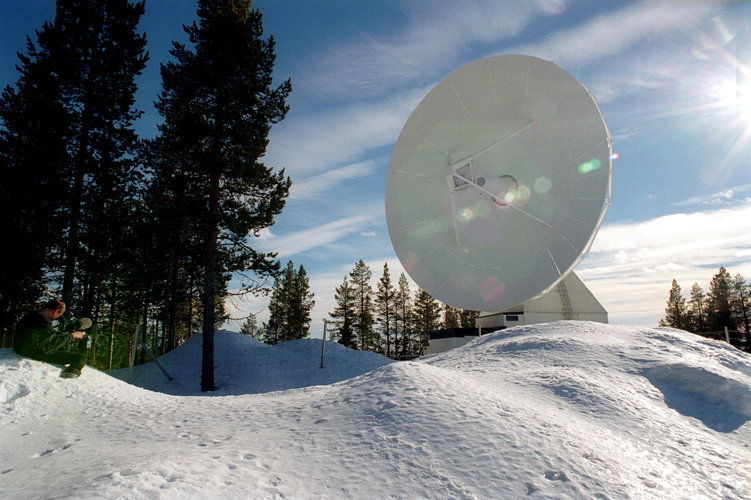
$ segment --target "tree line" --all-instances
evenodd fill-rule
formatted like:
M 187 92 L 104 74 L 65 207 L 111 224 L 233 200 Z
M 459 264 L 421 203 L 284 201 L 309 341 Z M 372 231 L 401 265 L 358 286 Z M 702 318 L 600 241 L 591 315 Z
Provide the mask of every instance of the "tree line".
M 738 272 L 732 277 L 725 267 L 720 267 L 718 273 L 713 276 L 706 293 L 696 282 L 692 285 L 688 300 L 683 295 L 681 288 L 674 278 L 665 309 L 666 316 L 658 322 L 660 326 L 668 326 L 685 330 L 705 336 L 714 337 L 725 328 L 748 335 L 751 327 L 751 285 Z
M 240 293 L 267 293 L 280 267 L 275 255 L 253 249 L 247 237 L 271 225 L 284 206 L 291 182 L 284 172 L 262 164 L 271 126 L 285 118 L 291 86 L 289 79 L 276 86 L 271 82 L 275 58 L 273 37 L 264 38 L 261 12 L 252 9 L 250 0 L 198 0 L 197 21 L 184 27 L 189 44 L 173 42 L 170 62 L 161 65 L 162 88 L 155 105 L 162 119 L 155 138 L 139 138 L 133 125 L 142 112 L 135 107 L 136 80 L 148 63 L 145 34 L 137 30 L 145 9 L 143 0 L 57 0 L 55 18 L 27 38 L 25 52 L 18 54 L 18 81 L 4 88 L 0 97 L 0 197 L 3 214 L 0 227 L 6 237 L 0 269 L 0 329 L 3 347 L 8 347 L 14 325 L 23 312 L 36 307 L 41 296 L 61 296 L 73 314 L 92 318 L 99 328 L 89 363 L 102 369 L 124 366 L 137 324 L 145 341 L 162 353 L 196 332 L 204 332 L 202 390 L 213 389 L 213 331 L 227 316 L 224 306 L 231 275 L 244 277 Z
M 373 351 L 395 359 L 411 358 L 421 355 L 428 343 L 429 332 L 440 329 L 472 328 L 479 312 L 459 309 L 439 302 L 421 288 L 412 294 L 406 274 L 402 273 L 395 284 L 392 279 L 388 264 L 384 263 L 381 275 L 375 288 L 371 285 L 373 274 L 369 267 L 360 259 L 335 290 L 335 309 L 330 311 L 327 331 L 330 339 L 352 349 Z M 293 262 L 289 261 L 285 271 L 275 278 L 268 307 L 269 320 L 258 326 L 256 317 L 251 314 L 242 325 L 241 333 L 249 334 L 268 344 L 309 337 L 312 308 L 315 304 L 314 295 L 310 290 L 307 274 L 302 264 L 296 270 Z

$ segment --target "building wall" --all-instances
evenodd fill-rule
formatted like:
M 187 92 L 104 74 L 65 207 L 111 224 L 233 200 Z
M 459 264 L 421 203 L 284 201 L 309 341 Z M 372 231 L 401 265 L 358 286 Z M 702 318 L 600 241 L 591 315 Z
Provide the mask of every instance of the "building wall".
M 576 320 L 608 323 L 608 313 L 576 274 L 572 271 L 565 277 L 563 281 L 547 292 L 524 303 L 499 312 L 482 312 L 476 322 L 478 327 L 489 330 L 564 320 Z M 431 339 L 426 354 L 432 354 L 442 352 L 467 343 L 478 337 L 464 337 Z

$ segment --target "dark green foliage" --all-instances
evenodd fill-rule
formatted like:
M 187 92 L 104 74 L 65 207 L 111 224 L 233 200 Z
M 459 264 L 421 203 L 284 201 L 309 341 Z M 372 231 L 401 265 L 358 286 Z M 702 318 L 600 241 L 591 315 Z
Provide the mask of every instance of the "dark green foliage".
M 674 278 L 667 303 L 667 307 L 665 308 L 666 316 L 663 320 L 660 321 L 660 326 L 669 326 L 674 328 L 683 329 L 688 325 L 685 301 L 681 293 L 681 289 L 676 280 Z
M 733 321 L 738 329 L 747 333 L 751 331 L 751 285 L 747 284 L 744 278 L 740 274 L 736 274 L 731 281 L 729 304 Z
M 447 304 L 444 304 L 443 311 L 443 321 L 441 327 L 447 329 L 458 328 L 460 325 L 460 310 L 451 306 Z
M 262 330 L 258 327 L 256 315 L 251 313 L 246 319 L 241 326 L 240 333 L 243 334 L 248 335 L 254 338 L 259 338 Z
M 463 309 L 459 311 L 459 326 L 463 328 L 472 328 L 476 326 L 475 324 L 476 320 L 480 313 L 479 311 L 467 310 Z
M 353 349 L 357 347 L 354 330 L 354 325 L 356 318 L 356 306 L 355 291 L 345 275 L 340 286 L 335 289 L 335 296 L 336 306 L 333 312 L 328 313 L 333 319 L 332 323 L 336 327 L 330 332 L 331 340 L 336 341 L 349 348 Z
M 440 328 L 440 322 L 441 308 L 439 302 L 422 289 L 418 289 L 415 296 L 413 307 L 413 329 L 419 336 L 419 344 L 422 352 L 429 342 L 429 333 Z
M 687 330 L 707 337 L 729 341 L 737 347 L 748 350 L 749 346 L 745 340 L 751 327 L 751 287 L 741 275 L 737 274 L 731 278 L 730 274 L 724 267 L 720 267 L 718 273 L 714 275 L 709 285 L 709 291 L 706 295 L 700 286 L 694 283 L 691 289 L 688 305 L 686 305 L 677 282 L 673 280 L 666 310 L 666 317 L 660 320 L 660 326 L 670 326 Z
M 293 262 L 289 261 L 285 269 L 275 280 L 269 304 L 269 321 L 264 323 L 262 339 L 267 344 L 275 344 L 290 340 L 308 338 L 312 309 L 315 303 L 310 287 L 306 271 L 301 264 L 296 272 Z
M 375 297 L 375 301 L 376 321 L 378 325 L 378 330 L 381 341 L 379 352 L 389 357 L 396 357 L 396 296 L 397 292 L 392 283 L 389 270 L 387 263 L 384 263 L 383 272 L 377 286 L 377 291 Z
M 0 275 L 0 324 L 3 334 L 10 332 L 16 319 L 44 294 L 62 294 L 70 311 L 92 317 L 99 326 L 89 361 L 102 369 L 126 364 L 137 324 L 144 341 L 157 353 L 166 352 L 203 328 L 209 354 L 214 326 L 226 318 L 224 305 L 231 275 L 243 278 L 242 292 L 264 293 L 279 268 L 273 254 L 257 252 L 247 245 L 247 236 L 271 225 L 284 205 L 291 181 L 259 162 L 266 149 L 269 128 L 285 116 L 289 81 L 273 88 L 274 39 L 262 39 L 261 13 L 250 10 L 250 1 L 228 0 L 199 1 L 197 22 L 187 28 L 191 47 L 174 45 L 174 61 L 162 67 L 163 91 L 156 106 L 165 118 L 157 138 L 139 143 L 131 123 L 140 115 L 134 107 L 135 78 L 146 65 L 145 36 L 137 32 L 137 24 L 144 11 L 143 1 L 58 0 L 55 22 L 45 23 L 20 57 L 18 83 L 5 89 L 0 98 L 0 202 L 5 215 L 0 230 L 16 244 L 3 246 L 4 265 Z M 210 379 L 201 383 L 206 389 L 214 386 Z M 214 370 L 203 370 L 212 379 Z
M 731 308 L 731 278 L 729 273 L 724 267 L 720 267 L 718 273 L 714 276 L 709 285 L 709 291 L 707 297 L 707 324 L 710 329 L 720 329 L 724 327 L 731 329 L 735 329 L 735 324 Z
M 361 350 L 377 351 L 379 341 L 377 332 L 373 328 L 374 319 L 373 316 L 373 306 L 372 297 L 373 293 L 370 281 L 372 273 L 364 261 L 359 260 L 349 275 L 354 294 L 354 302 L 355 316 L 353 326 L 354 334 L 356 339 L 357 347 Z
M 272 71 L 275 58 L 273 37 L 264 41 L 260 12 L 250 9 L 250 2 L 237 0 L 199 0 L 197 22 L 185 27 L 192 47 L 175 43 L 171 52 L 175 61 L 162 66 L 163 90 L 156 107 L 166 120 L 160 128 L 163 151 L 184 173 L 189 204 L 197 209 L 196 233 L 201 235 L 196 251 L 202 267 L 204 352 L 201 390 L 213 390 L 213 334 L 215 326 L 215 304 L 217 281 L 226 272 L 252 270 L 259 278 L 257 289 L 264 288 L 264 277 L 272 275 L 279 269 L 273 254 L 259 252 L 246 245 L 247 236 L 271 225 L 284 206 L 290 184 L 283 171 L 275 173 L 259 161 L 265 152 L 271 125 L 283 119 L 287 111 L 286 99 L 291 89 L 289 81 L 272 88 Z
M 395 297 L 395 324 L 396 344 L 395 349 L 397 357 L 410 357 L 419 353 L 419 342 L 413 338 L 412 329 L 413 319 L 411 293 L 406 275 L 401 272 L 397 287 Z
M 706 331 L 705 308 L 705 295 L 703 290 L 696 282 L 692 286 L 690 293 L 690 298 L 687 311 L 688 323 L 688 330 L 694 332 L 699 332 Z
M 2 277 L 3 329 L 8 331 L 20 306 L 28 306 L 31 296 L 40 294 L 41 288 L 48 284 L 61 291 L 71 311 L 75 309 L 87 316 L 96 314 L 98 285 L 116 258 L 118 223 L 129 211 L 138 177 L 132 158 L 137 140 L 131 124 L 138 114 L 134 107 L 135 78 L 146 64 L 145 37 L 135 31 L 144 9 L 143 2 L 78 0 L 58 0 L 55 20 L 44 24 L 36 34 L 36 44 L 28 37 L 26 54 L 19 54 L 19 79 L 15 86 L 4 89 L 0 106 L 0 153 L 3 171 L 1 191 L 8 230 L 5 234 L 18 243 L 7 250 L 7 276 Z

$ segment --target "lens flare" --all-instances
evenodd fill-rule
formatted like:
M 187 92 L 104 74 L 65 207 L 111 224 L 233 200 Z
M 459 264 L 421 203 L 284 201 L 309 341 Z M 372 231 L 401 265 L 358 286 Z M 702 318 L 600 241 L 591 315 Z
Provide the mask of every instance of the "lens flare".
M 496 300 L 504 294 L 507 286 L 495 276 L 492 276 L 485 279 L 480 285 L 480 292 L 483 299 L 487 302 L 492 302 Z
M 596 158 L 590 160 L 579 165 L 577 169 L 580 174 L 586 174 L 594 171 L 600 168 L 601 164 L 600 160 Z
M 474 218 L 475 214 L 471 207 L 466 207 L 459 211 L 458 216 L 457 214 L 457 219 L 462 222 L 466 222 L 469 221 Z
M 545 194 L 551 189 L 552 185 L 551 181 L 546 177 L 540 177 L 535 180 L 533 185 L 534 191 L 539 194 Z
M 620 157 L 619 153 L 615 152 L 611 154 L 610 158 L 611 160 L 615 160 L 619 158 Z

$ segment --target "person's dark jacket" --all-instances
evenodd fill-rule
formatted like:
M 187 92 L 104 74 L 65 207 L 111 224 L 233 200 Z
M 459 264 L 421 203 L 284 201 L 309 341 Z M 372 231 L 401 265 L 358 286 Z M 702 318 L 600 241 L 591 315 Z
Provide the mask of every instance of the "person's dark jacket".
M 22 317 L 16 327 L 14 335 L 14 350 L 19 354 L 30 357 L 41 354 L 49 354 L 63 348 L 68 342 L 66 336 L 59 334 L 52 325 L 52 321 L 41 312 L 31 312 Z

